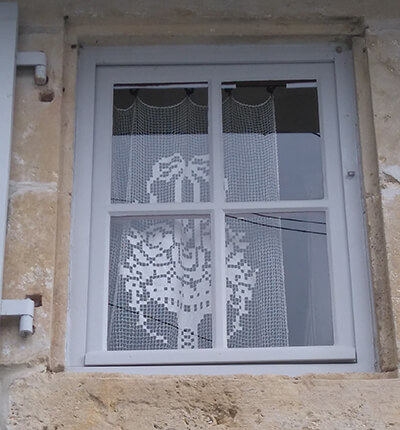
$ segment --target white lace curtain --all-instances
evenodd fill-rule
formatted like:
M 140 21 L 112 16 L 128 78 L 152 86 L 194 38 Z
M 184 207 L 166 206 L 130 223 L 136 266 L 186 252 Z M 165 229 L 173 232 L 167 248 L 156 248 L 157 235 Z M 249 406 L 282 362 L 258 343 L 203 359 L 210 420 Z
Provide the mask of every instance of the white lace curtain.
M 198 348 L 212 348 L 212 341 L 211 222 L 207 216 L 184 216 L 113 218 L 111 223 L 108 350 L 132 350 Z M 128 109 L 114 109 L 114 121 L 112 167 L 112 203 L 155 203 L 210 202 L 210 163 L 208 131 L 208 107 L 194 103 L 188 95 L 178 104 L 166 107 L 150 106 L 137 97 Z M 226 222 L 226 285 L 217 288 L 226 288 L 227 305 L 227 333 L 228 347 L 254 347 L 287 346 L 288 338 L 280 220 L 263 214 L 227 215 Z M 279 180 L 274 108 L 272 96 L 260 105 L 246 105 L 229 96 L 223 104 L 225 194 L 227 201 L 263 201 L 279 199 Z

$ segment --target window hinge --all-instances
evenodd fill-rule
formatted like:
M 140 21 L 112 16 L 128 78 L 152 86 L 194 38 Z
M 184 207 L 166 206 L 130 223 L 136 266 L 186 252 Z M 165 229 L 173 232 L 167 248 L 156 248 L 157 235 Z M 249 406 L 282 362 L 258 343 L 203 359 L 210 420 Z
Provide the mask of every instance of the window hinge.
M 34 52 L 17 52 L 16 57 L 16 63 L 17 67 L 34 67 L 34 78 L 35 84 L 41 86 L 47 84 L 47 61 L 46 54 L 41 51 L 36 51 Z
M 20 317 L 19 329 L 21 336 L 25 337 L 29 335 L 33 334 L 33 325 L 34 305 L 34 301 L 30 299 L 23 299 L 19 300 L 0 300 L 0 316 L 15 316 Z

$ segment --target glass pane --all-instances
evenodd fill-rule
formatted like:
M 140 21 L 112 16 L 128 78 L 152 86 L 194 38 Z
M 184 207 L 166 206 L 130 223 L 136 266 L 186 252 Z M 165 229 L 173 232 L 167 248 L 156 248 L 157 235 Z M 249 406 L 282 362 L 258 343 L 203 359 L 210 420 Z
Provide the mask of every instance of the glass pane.
M 212 348 L 212 343 L 210 219 L 206 217 L 120 217 L 111 219 L 108 330 L 108 350 L 140 350 Z
M 228 82 L 223 84 L 223 117 L 225 192 L 227 202 L 288 200 L 293 199 L 316 199 L 323 198 L 323 180 L 317 92 L 316 83 L 312 81 L 297 83 L 286 81 Z
M 226 220 L 227 306 L 227 335 L 229 348 L 253 348 L 257 347 L 329 345 L 333 344 L 333 333 L 325 214 L 321 212 L 298 213 L 268 214 L 263 213 L 241 214 L 228 214 Z
M 114 92 L 113 139 L 112 162 L 112 186 L 111 197 L 112 203 L 133 203 L 204 202 L 209 201 L 209 158 L 207 88 L 199 84 L 193 89 L 192 84 L 182 85 L 172 84 L 170 85 L 132 85 L 128 88 L 116 85 Z

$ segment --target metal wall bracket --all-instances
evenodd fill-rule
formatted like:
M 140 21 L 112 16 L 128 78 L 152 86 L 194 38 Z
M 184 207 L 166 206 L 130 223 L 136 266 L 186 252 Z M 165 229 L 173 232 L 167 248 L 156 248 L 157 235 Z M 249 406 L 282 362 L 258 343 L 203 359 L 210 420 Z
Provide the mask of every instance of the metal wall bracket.
M 20 317 L 20 322 L 19 329 L 21 336 L 25 337 L 29 335 L 33 334 L 33 325 L 34 305 L 34 301 L 30 299 L 22 299 L 20 300 L 0 300 L 0 316 L 15 316 Z
M 37 85 L 41 86 L 47 84 L 47 61 L 46 54 L 40 50 L 35 52 L 17 52 L 16 57 L 16 67 L 34 67 L 34 80 Z

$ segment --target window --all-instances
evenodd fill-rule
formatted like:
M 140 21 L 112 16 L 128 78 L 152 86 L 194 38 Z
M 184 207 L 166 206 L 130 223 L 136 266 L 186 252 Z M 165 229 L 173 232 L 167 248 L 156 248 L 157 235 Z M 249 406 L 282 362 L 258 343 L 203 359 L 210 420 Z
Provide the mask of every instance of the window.
M 291 47 L 198 47 L 84 48 L 81 54 L 78 91 L 78 110 L 72 239 L 71 295 L 68 358 L 70 366 L 115 366 L 149 372 L 233 372 L 244 371 L 288 373 L 335 370 L 373 370 L 373 339 L 357 151 L 351 57 L 348 51 L 337 53 L 333 46 Z

